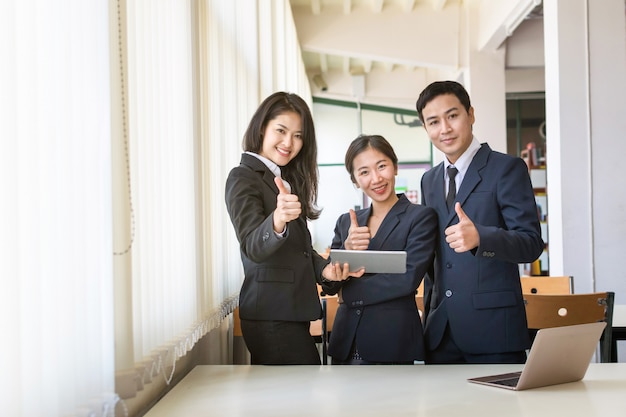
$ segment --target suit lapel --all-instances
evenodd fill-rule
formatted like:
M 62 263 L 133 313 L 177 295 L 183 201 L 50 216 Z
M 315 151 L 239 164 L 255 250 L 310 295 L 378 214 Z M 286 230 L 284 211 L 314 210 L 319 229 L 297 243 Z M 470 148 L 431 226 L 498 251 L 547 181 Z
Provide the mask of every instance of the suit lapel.
M 427 204 L 433 207 L 440 213 L 445 213 L 447 212 L 445 188 L 444 178 L 443 171 L 443 162 L 432 169 L 434 169 L 433 176 L 434 174 L 433 191 L 432 189 L 433 196 L 433 200 Z
M 491 150 L 488 144 L 482 144 L 481 147 L 476 154 L 470 164 L 461 184 L 456 200 L 460 202 L 462 206 L 478 184 L 482 181 L 482 178 L 480 172 L 486 165 Z M 456 216 L 456 214 L 453 209 L 449 214 L 448 223 Z
M 446 224 L 450 224 L 450 222 L 454 219 L 455 213 L 454 209 L 448 212 L 446 201 L 446 195 L 447 191 L 445 186 L 443 169 L 444 163 L 442 162 L 433 169 L 435 169 L 434 174 L 435 175 L 433 187 L 434 187 L 433 192 L 432 190 L 434 196 L 433 200 L 435 200 L 429 204 L 438 211 L 437 212 L 443 214 L 439 217 L 446 219 Z
M 257 158 L 253 156 L 243 153 L 241 163 L 248 166 L 252 169 L 258 172 L 262 173 L 263 182 L 266 183 L 275 194 L 278 195 L 279 191 L 274 181 L 275 176 L 265 164 Z M 300 216 L 295 222 L 291 222 L 295 225 L 298 224 L 301 229 L 308 232 L 308 227 L 304 216 Z
M 278 194 L 278 189 L 275 184 L 274 181 L 275 176 L 265 164 L 257 158 L 251 155 L 243 153 L 241 163 L 248 166 L 255 171 L 262 173 L 263 182 L 264 182 L 269 186 L 272 191 Z
M 411 203 L 403 195 L 391 209 L 382 222 L 374 238 L 370 242 L 369 250 L 380 250 L 382 249 L 387 238 L 393 233 L 400 221 L 400 215 L 407 210 L 407 205 Z M 368 212 L 368 216 L 371 209 Z
M 357 222 L 359 226 L 366 226 L 371 213 L 372 208 L 371 207 L 371 206 L 366 209 L 358 213 L 357 214 Z

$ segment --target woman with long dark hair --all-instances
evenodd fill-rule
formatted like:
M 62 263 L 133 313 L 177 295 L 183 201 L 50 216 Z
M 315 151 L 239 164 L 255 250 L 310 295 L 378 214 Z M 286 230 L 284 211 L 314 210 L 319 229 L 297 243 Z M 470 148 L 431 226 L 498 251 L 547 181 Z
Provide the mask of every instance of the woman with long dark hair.
M 302 98 L 294 94 L 278 92 L 266 98 L 255 112 L 244 135 L 243 146 L 244 152 L 239 166 L 231 170 L 226 183 L 226 205 L 239 241 L 245 276 L 240 294 L 239 307 L 243 337 L 250 352 L 252 364 L 321 364 L 320 357 L 309 330 L 310 322 L 322 317 L 317 285 L 349 278 L 348 266 L 332 265 L 313 249 L 306 221 L 318 218 L 320 213 L 316 206 L 318 179 L 316 136 L 310 110 Z

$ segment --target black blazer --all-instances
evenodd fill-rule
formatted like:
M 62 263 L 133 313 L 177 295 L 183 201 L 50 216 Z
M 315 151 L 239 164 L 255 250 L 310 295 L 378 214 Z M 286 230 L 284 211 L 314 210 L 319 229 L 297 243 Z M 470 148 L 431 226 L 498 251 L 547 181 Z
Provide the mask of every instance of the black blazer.
M 273 213 L 275 209 L 278 190 L 274 182 L 275 175 L 257 158 L 243 153 L 240 165 L 232 169 L 227 179 L 225 191 L 226 205 L 239 242 L 244 271 L 244 280 L 240 293 L 239 305 L 241 318 L 248 320 L 309 321 L 321 319 L 321 307 L 316 282 L 321 282 L 321 271 L 330 262 L 323 258 L 313 249 L 305 218 L 302 217 L 287 224 L 286 232 L 283 238 L 277 237 L 273 230 Z
M 455 199 L 475 225 L 480 236 L 480 246 L 474 251 L 456 254 L 441 237 L 437 250 L 435 262 L 425 281 L 425 306 L 426 310 L 425 335 L 428 349 L 435 349 L 442 338 L 447 322 L 455 342 L 462 351 L 475 354 L 484 354 L 522 351 L 530 346 L 519 274 L 519 263 L 533 262 L 544 249 L 535 199 L 526 164 L 521 159 L 493 151 L 483 143 L 470 164 Z M 439 220 L 439 235 L 443 237 L 446 228 L 459 222 L 454 209 L 448 213 L 445 200 L 443 166 L 442 162 L 424 174 L 421 182 L 423 203 L 436 209 Z
M 366 274 L 359 278 L 354 278 L 342 283 L 335 284 L 330 293 L 336 293 L 340 287 L 343 301 L 339 306 L 334 323 L 329 344 L 329 355 L 341 360 L 345 360 L 355 339 L 360 354 L 365 360 L 377 362 L 393 362 L 423 360 L 424 350 L 422 324 L 416 305 L 416 291 L 433 259 L 437 236 L 437 220 L 435 211 L 428 207 L 412 204 L 403 194 L 386 216 L 369 245 L 369 250 L 407 250 L 407 270 L 405 274 Z M 349 213 L 344 213 L 337 221 L 332 248 L 344 248 L 343 244 L 348 235 L 350 224 Z M 372 208 L 357 211 L 358 225 L 366 225 Z

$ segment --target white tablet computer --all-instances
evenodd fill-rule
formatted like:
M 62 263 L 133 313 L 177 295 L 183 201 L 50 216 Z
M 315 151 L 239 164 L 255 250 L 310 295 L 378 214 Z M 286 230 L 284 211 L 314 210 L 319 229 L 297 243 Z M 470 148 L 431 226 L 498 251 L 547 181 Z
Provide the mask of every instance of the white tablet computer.
M 356 271 L 364 266 L 366 273 L 406 273 L 406 251 L 386 251 L 364 250 L 347 250 L 331 249 L 330 254 L 330 258 L 332 262 L 348 263 L 351 271 Z

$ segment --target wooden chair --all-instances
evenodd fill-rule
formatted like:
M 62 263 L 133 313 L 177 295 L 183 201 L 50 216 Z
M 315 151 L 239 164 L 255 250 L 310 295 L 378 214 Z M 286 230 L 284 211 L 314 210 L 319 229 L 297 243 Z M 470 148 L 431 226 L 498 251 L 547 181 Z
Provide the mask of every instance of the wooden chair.
M 419 311 L 420 317 L 424 318 L 423 317 L 424 313 L 424 282 L 423 280 L 417 290 L 416 299 L 416 304 Z
M 522 288 L 522 294 L 559 295 L 572 294 L 574 293 L 573 282 L 573 276 L 524 276 L 520 277 Z
M 310 329 L 311 335 L 315 338 L 316 342 L 321 344 L 322 348 L 322 364 L 327 365 L 327 351 L 328 341 L 333 325 L 339 304 L 337 295 L 328 295 L 324 293 L 322 288 L 318 283 L 318 293 L 320 297 L 320 301 L 322 308 L 322 318 L 311 322 Z
M 614 292 L 600 292 L 596 293 L 557 295 L 524 294 L 525 307 L 529 330 L 535 330 L 546 328 L 605 321 L 607 325 L 600 339 L 600 356 L 601 362 L 610 362 L 612 345 L 612 324 L 614 300 Z
M 336 296 L 323 296 L 321 299 L 323 314 L 321 325 L 322 360 L 322 364 L 326 365 L 328 355 L 327 350 L 328 344 L 328 340 L 332 331 L 333 325 L 339 305 L 339 298 Z
M 239 307 L 236 307 L 233 312 L 233 336 L 236 337 L 240 337 L 244 335 L 242 335 L 241 324 L 239 314 Z

